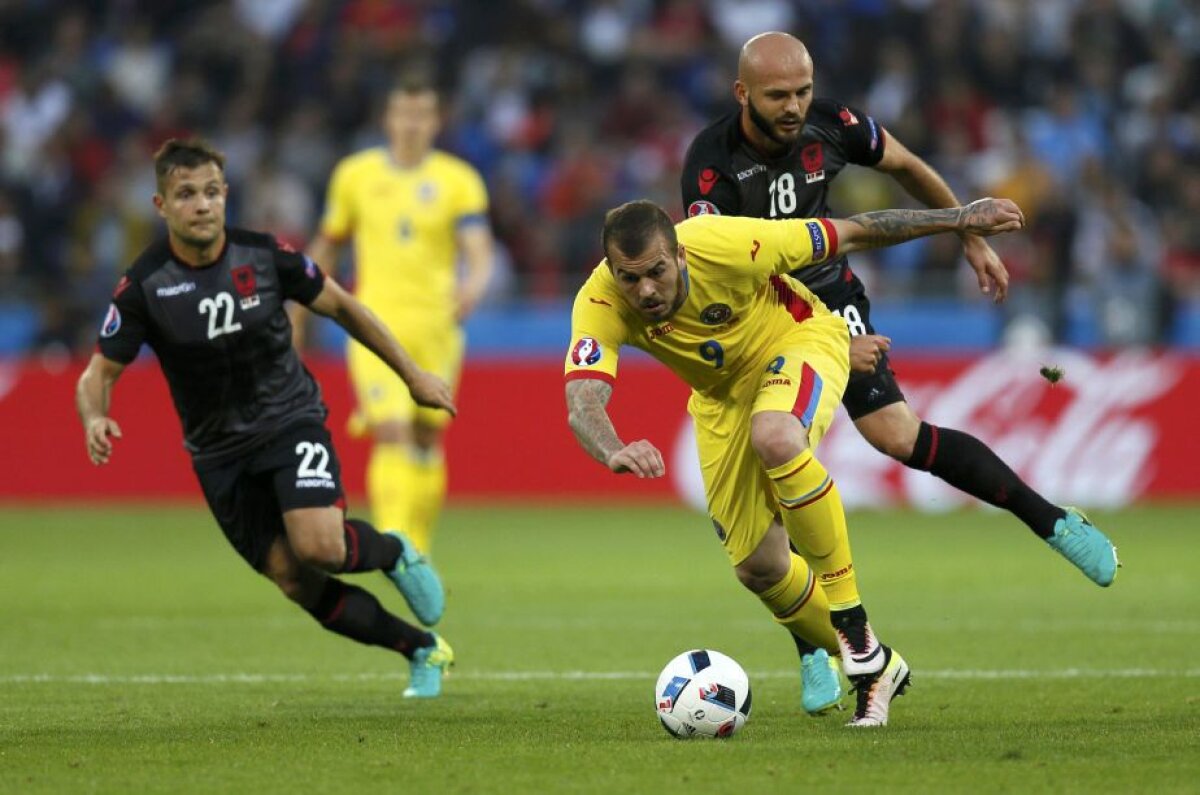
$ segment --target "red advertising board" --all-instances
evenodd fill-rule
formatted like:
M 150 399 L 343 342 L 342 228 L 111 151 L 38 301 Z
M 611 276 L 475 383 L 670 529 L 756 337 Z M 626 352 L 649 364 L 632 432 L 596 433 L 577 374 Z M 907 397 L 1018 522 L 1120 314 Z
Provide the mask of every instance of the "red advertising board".
M 931 422 L 972 432 L 993 447 L 1023 477 L 1052 500 L 1094 506 L 1118 505 L 1145 498 L 1192 498 L 1200 496 L 1200 467 L 1195 460 L 1189 396 L 1200 392 L 1200 359 L 1165 354 L 1125 353 L 1099 358 L 1065 350 L 1026 356 L 1005 353 L 976 358 L 916 359 L 895 364 L 907 396 L 918 413 Z M 460 415 L 447 438 L 451 498 L 524 500 L 701 499 L 685 408 L 687 390 L 664 369 L 649 361 L 624 361 L 611 408 L 617 429 L 626 440 L 647 438 L 665 452 L 669 477 L 653 481 L 612 475 L 579 449 L 566 423 L 561 364 L 557 361 L 472 361 L 465 372 L 459 399 Z M 128 368 L 115 389 L 112 414 L 125 432 L 109 465 L 95 468 L 88 462 L 73 405 L 74 385 L 82 364 L 50 368 L 34 361 L 0 363 L 0 423 L 7 446 L 0 481 L 0 499 L 44 502 L 114 498 L 194 498 L 199 496 L 163 378 L 151 359 Z M 929 474 L 910 471 L 870 449 L 843 415 L 837 420 L 818 451 L 849 506 L 911 504 L 935 510 L 952 508 L 968 500 Z M 352 398 L 341 362 L 321 361 L 309 365 L 322 384 L 349 493 L 361 494 L 368 444 L 344 433 Z M 1038 375 L 1041 363 L 1061 365 L 1067 377 L 1055 387 Z

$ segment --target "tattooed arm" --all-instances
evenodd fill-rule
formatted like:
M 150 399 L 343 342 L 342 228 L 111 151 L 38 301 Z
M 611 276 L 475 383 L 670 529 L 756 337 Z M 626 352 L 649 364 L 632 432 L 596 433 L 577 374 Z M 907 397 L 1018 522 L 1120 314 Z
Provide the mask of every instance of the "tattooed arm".
M 567 382 L 566 390 L 569 424 L 581 446 L 595 459 L 617 474 L 631 472 L 641 478 L 662 476 L 665 472 L 665 466 L 660 452 L 648 440 L 640 440 L 626 445 L 619 438 L 606 408 L 612 393 L 612 385 L 600 379 L 586 378 Z
M 1011 200 L 984 198 L 961 207 L 925 210 L 884 210 L 859 214 L 846 219 L 830 219 L 835 227 L 838 238 L 837 251 L 846 253 L 857 250 L 890 246 L 912 239 L 940 233 L 953 232 L 988 236 L 1021 229 L 1024 225 L 1024 215 Z
M 960 204 L 953 191 L 941 175 L 926 162 L 906 148 L 889 130 L 884 156 L 873 168 L 891 176 L 911 196 L 931 208 L 955 207 Z M 1009 280 L 1007 270 L 998 255 L 982 237 L 960 231 L 965 260 L 976 274 L 981 293 L 990 293 L 997 304 L 1006 298 Z

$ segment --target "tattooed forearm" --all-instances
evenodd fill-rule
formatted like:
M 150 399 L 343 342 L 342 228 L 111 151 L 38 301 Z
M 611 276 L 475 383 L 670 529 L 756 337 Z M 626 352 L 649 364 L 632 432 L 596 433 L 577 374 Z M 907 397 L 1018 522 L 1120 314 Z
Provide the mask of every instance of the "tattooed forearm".
M 841 237 L 838 248 L 843 252 L 890 245 L 941 232 L 957 232 L 986 236 L 1019 230 L 1024 227 L 1024 217 L 1017 205 L 1008 199 L 983 198 L 961 207 L 923 210 L 886 210 L 859 214 L 837 223 Z
M 612 393 L 612 386 L 600 379 L 570 380 L 566 385 L 566 396 L 570 426 L 580 444 L 593 458 L 607 466 L 610 455 L 624 448 L 607 413 L 606 407 Z
M 956 207 L 947 209 L 919 210 L 883 210 L 854 215 L 847 219 L 862 228 L 862 233 L 853 235 L 859 248 L 869 248 L 889 245 L 932 234 L 955 230 L 961 227 L 963 215 L 969 208 Z

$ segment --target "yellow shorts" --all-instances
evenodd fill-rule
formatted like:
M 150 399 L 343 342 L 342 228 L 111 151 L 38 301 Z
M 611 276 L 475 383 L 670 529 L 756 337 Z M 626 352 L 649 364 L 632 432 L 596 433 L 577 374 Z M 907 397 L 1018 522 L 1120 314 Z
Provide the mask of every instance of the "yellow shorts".
M 389 420 L 441 428 L 449 424 L 451 417 L 446 411 L 418 407 L 403 381 L 381 360 L 357 342 L 351 341 L 348 348 L 348 365 L 358 404 L 358 409 L 370 427 Z M 465 344 L 463 330 L 456 325 L 439 328 L 428 326 L 404 326 L 390 327 L 400 343 L 419 366 L 439 376 L 454 388 L 459 380 Z
M 710 517 L 733 566 L 745 560 L 757 547 L 780 510 L 764 468 L 751 443 L 751 416 L 762 411 L 793 412 L 807 428 L 810 447 L 815 448 L 829 427 L 846 386 L 849 373 L 848 336 L 844 323 L 836 317 L 836 323 L 806 322 L 779 342 L 775 355 L 762 369 L 748 374 L 727 399 L 712 400 L 693 394 L 688 406 L 694 422 L 701 467 Z

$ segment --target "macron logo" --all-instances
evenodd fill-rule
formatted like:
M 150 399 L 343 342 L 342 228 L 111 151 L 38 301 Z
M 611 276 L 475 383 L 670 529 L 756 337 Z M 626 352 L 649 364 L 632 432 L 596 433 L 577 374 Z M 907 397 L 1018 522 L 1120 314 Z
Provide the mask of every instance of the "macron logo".
M 196 290 L 196 284 L 191 282 L 184 282 L 175 285 L 157 288 L 156 295 L 160 297 L 169 297 L 189 293 Z

